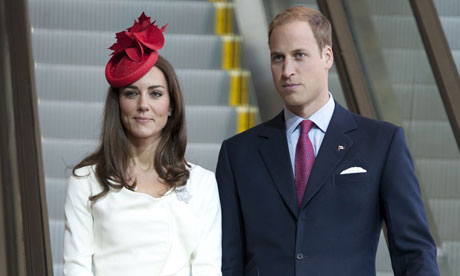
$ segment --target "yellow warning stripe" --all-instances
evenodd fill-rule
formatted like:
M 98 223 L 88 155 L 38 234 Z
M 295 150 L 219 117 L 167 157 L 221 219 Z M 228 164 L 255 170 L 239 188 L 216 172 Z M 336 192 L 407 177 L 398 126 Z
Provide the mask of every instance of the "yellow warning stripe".
M 244 105 L 249 104 L 248 87 L 250 76 L 250 72 L 246 70 L 229 70 L 230 81 L 229 100 L 229 105 L 232 106 Z
M 214 3 L 215 11 L 215 22 L 214 30 L 216 35 L 220 35 L 222 39 L 222 57 L 221 66 L 223 70 L 227 70 L 230 77 L 229 90 L 229 105 L 234 106 L 237 112 L 237 133 L 242 132 L 252 127 L 256 124 L 258 108 L 249 104 L 249 86 L 250 72 L 246 70 L 241 70 L 241 44 L 242 38 L 234 34 L 234 7 L 230 0 L 208 0 Z
M 212 1 L 214 2 L 215 12 L 215 34 L 220 35 L 230 34 L 233 33 L 234 27 L 233 29 L 234 21 L 234 13 L 233 15 L 234 8 L 233 3 L 228 2 L 224 2 Z
M 246 105 L 244 106 L 240 106 L 236 107 L 238 119 L 237 124 L 237 133 L 243 132 L 244 131 L 254 126 L 255 126 L 256 120 L 256 115 L 258 111 L 258 108 L 254 106 Z
M 228 35 L 224 35 L 226 36 L 221 36 L 222 38 L 222 69 L 227 70 L 233 69 L 240 68 L 240 60 L 241 44 L 241 40 L 242 40 L 240 36 Z

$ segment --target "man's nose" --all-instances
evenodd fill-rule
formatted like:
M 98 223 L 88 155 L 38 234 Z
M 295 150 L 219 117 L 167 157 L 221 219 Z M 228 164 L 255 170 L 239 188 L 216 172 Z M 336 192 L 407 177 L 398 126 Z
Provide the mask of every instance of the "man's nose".
M 288 78 L 290 78 L 295 72 L 293 62 L 286 58 L 283 64 L 283 77 Z

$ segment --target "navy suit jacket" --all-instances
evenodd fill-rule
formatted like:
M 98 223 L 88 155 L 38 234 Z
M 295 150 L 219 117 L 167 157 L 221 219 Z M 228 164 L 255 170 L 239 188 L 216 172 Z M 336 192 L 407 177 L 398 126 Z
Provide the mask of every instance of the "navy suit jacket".
M 414 174 L 413 164 L 405 141 L 403 129 L 389 123 L 373 120 L 351 113 L 336 103 L 334 112 L 314 164 L 306 189 L 301 206 L 297 204 L 294 180 L 288 149 L 283 112 L 271 120 L 224 141 L 221 148 L 216 173 L 222 208 L 223 246 L 223 261 L 222 270 L 224 276 L 258 275 L 263 276 L 338 275 L 342 276 L 375 275 L 375 265 L 376 251 L 383 220 L 387 226 L 392 264 L 395 275 L 439 275 L 436 259 L 436 247 L 430 234 L 418 182 Z M 351 167 L 363 167 L 366 173 L 340 175 L 342 171 Z

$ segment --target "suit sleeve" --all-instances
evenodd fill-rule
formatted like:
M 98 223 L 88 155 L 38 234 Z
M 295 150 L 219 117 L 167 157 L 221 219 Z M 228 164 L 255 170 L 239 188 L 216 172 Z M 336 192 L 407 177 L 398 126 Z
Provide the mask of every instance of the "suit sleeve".
M 227 146 L 228 146 L 228 142 L 224 141 L 220 150 L 216 172 L 222 211 L 222 270 L 223 276 L 240 276 L 244 274 L 245 244 L 241 207 L 236 185 L 236 181 L 229 158 Z
M 89 200 L 90 192 L 90 188 L 89 177 L 84 177 L 78 178 L 71 175 L 67 189 L 67 195 L 65 203 L 65 220 L 64 243 L 64 275 L 69 276 L 93 276 L 92 270 L 93 242 L 93 218 L 91 208 L 91 204 Z
M 430 233 L 425 211 L 422 200 L 419 184 L 416 178 L 412 160 L 404 138 L 404 132 L 402 128 L 398 128 L 395 132 L 394 136 L 388 151 L 382 174 L 381 193 L 381 200 L 388 232 L 389 249 L 391 257 L 393 270 L 396 276 L 401 275 L 415 275 L 419 276 L 430 275 L 439 275 L 438 267 L 436 261 L 436 246 Z

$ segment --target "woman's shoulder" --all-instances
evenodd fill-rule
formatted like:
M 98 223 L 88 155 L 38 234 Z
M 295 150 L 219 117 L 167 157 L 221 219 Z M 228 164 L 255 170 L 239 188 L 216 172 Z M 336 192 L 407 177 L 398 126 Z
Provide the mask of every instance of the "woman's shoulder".
M 219 205 L 219 197 L 218 192 L 217 183 L 214 172 L 213 172 L 198 165 L 189 163 L 190 165 L 189 172 L 190 170 L 190 176 L 185 186 L 176 188 L 176 192 L 179 195 L 186 195 L 187 198 L 190 199 L 190 205 L 192 209 L 199 213 L 203 212 L 210 206 Z
M 95 165 L 87 165 L 89 166 L 85 166 L 78 168 L 74 169 L 72 172 L 72 177 L 79 178 L 89 178 L 95 175 Z
M 99 183 L 97 180 L 95 173 L 95 165 L 89 165 L 91 166 L 86 166 L 78 168 L 73 171 L 68 183 L 68 189 L 70 190 L 75 189 L 79 191 L 88 193 L 92 193 L 96 190 L 99 190 Z
M 188 162 L 188 163 L 190 166 L 189 170 L 190 172 L 190 177 L 194 176 L 195 177 L 201 177 L 205 176 L 210 177 L 214 177 L 214 172 L 211 171 L 200 166 L 199 165 Z
M 190 167 L 189 169 L 190 175 L 188 180 L 186 186 L 188 186 L 191 191 L 196 191 L 200 192 L 202 190 L 207 190 L 214 187 L 217 187 L 217 183 L 216 181 L 214 172 L 213 172 L 195 164 L 189 163 Z

